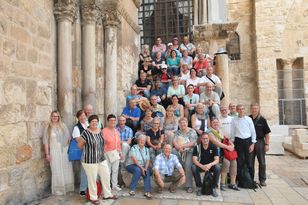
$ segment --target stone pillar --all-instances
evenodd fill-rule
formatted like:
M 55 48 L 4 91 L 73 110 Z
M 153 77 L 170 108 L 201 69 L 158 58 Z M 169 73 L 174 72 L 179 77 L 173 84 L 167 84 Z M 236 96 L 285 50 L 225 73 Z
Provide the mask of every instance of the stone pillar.
M 216 60 L 215 71 L 216 75 L 221 78 L 222 84 L 222 88 L 224 92 L 225 96 L 221 103 L 227 106 L 229 105 L 230 97 L 230 91 L 229 74 L 229 70 L 228 61 L 229 59 L 227 54 L 217 54 L 216 56 Z
M 198 25 L 199 23 L 199 11 L 198 13 L 199 9 L 199 0 L 195 0 L 193 1 L 194 7 L 194 12 L 193 10 L 194 14 L 194 25 Z
M 95 26 L 97 18 L 97 11 L 96 6 L 94 2 L 90 1 L 90 3 L 83 4 L 81 5 L 82 27 L 82 76 L 83 80 L 82 93 L 83 105 L 91 104 L 96 109 L 96 68 L 95 55 L 96 57 L 95 50 L 96 50 L 95 45 Z
M 201 18 L 201 24 L 207 24 L 208 22 L 208 13 L 207 8 L 208 10 L 207 1 L 208 0 L 202 0 L 202 4 L 201 9 L 202 9 L 201 12 L 202 13 Z
M 117 31 L 119 23 L 119 15 L 115 7 L 114 9 L 106 10 L 103 16 L 103 21 L 105 32 L 105 115 L 111 114 L 117 114 L 117 57 L 118 59 L 117 52 L 118 54 L 117 47 Z
M 72 23 L 74 18 L 76 14 L 76 1 L 71 1 L 59 0 L 55 5 L 54 13 L 58 22 L 58 32 L 57 36 L 58 42 L 58 67 L 57 71 L 58 89 L 58 108 L 62 116 L 64 122 L 71 130 L 73 123 L 73 98 L 72 75 L 72 40 L 71 36 L 72 28 Z
M 281 59 L 281 60 L 283 67 L 282 66 L 283 72 L 283 81 L 284 99 L 288 100 L 284 102 L 286 115 L 289 116 L 285 119 L 287 124 L 294 124 L 294 106 L 292 101 L 289 101 L 293 99 L 293 83 L 292 66 L 295 59 L 288 58 L 290 59 Z

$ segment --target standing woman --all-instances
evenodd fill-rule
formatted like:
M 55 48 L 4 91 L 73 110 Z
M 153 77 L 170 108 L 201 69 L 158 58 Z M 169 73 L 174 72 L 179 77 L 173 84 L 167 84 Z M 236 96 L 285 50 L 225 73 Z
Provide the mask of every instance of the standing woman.
M 118 185 L 118 175 L 120 159 L 122 159 L 121 144 L 120 134 L 118 130 L 116 128 L 116 116 L 110 113 L 107 117 L 107 127 L 102 130 L 104 141 L 105 139 L 105 145 L 104 149 L 106 158 L 111 176 L 111 181 L 112 189 L 116 191 L 121 191 L 121 189 Z
M 69 161 L 67 153 L 69 144 L 68 145 L 69 139 L 69 132 L 65 124 L 61 120 L 60 113 L 57 111 L 51 111 L 51 117 L 50 122 L 48 126 L 45 131 L 43 138 L 43 142 L 45 150 L 46 160 L 50 163 L 52 179 L 51 182 L 51 188 L 52 194 L 57 195 L 64 195 L 68 192 L 74 191 L 74 179 L 72 165 Z
M 87 129 L 87 118 L 85 113 L 84 110 L 79 110 L 76 114 L 76 116 L 78 120 L 77 124 L 75 125 L 73 129 L 72 136 L 74 138 L 80 137 L 83 132 L 83 131 Z M 87 187 L 88 185 L 87 178 L 83 167 L 81 166 L 80 165 L 80 161 L 78 160 L 79 161 L 75 161 L 80 167 L 80 184 L 79 188 L 80 196 L 85 196 Z
M 102 135 L 101 131 L 98 126 L 99 119 L 97 115 L 92 115 L 88 118 L 89 126 L 85 131 L 81 134 L 81 136 L 76 138 L 79 148 L 84 148 L 83 153 L 81 161 L 87 176 L 88 184 L 90 199 L 92 204 L 100 204 L 97 194 L 97 186 L 96 182 L 97 176 L 99 174 L 101 182 L 103 191 L 104 199 L 116 199 L 117 197 L 111 193 L 110 184 L 110 174 L 107 162 L 104 155 L 104 139 Z

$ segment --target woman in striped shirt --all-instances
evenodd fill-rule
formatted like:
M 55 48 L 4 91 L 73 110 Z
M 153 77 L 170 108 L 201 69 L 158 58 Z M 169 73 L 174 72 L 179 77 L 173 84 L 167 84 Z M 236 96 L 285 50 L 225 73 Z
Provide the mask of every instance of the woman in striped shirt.
M 90 198 L 92 204 L 99 204 L 100 202 L 97 195 L 97 187 L 96 183 L 97 175 L 99 175 L 101 181 L 104 197 L 104 199 L 116 199 L 116 196 L 112 194 L 110 186 L 110 174 L 108 166 L 104 156 L 104 140 L 101 131 L 98 127 L 98 123 L 99 119 L 97 115 L 92 115 L 88 118 L 89 124 L 89 128 L 84 131 L 81 136 L 76 138 L 79 147 L 84 149 L 81 161 L 87 176 Z

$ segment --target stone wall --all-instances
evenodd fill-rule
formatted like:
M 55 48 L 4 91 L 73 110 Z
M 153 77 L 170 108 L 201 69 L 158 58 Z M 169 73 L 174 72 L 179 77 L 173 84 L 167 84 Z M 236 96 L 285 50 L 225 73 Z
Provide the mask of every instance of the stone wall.
M 277 73 L 276 59 L 291 59 L 299 57 L 304 57 L 305 81 L 305 89 L 308 85 L 308 78 L 307 73 L 308 65 L 307 61 L 308 57 L 308 16 L 308 1 L 304 0 L 288 1 L 289 0 L 259 1 L 255 0 L 254 5 L 256 45 L 255 52 L 256 58 L 258 82 L 259 96 L 259 100 L 262 108 L 262 112 L 267 114 L 271 122 L 278 123 L 278 110 Z M 305 90 L 307 101 L 307 89 Z
M 0 0 L 0 110 L 2 117 L 0 124 L 0 204 L 22 204 L 28 201 L 32 201 L 42 196 L 45 191 L 50 189 L 50 180 L 49 165 L 44 161 L 42 139 L 42 131 L 48 121 L 51 110 L 56 107 L 56 84 L 55 29 L 55 21 L 53 15 L 53 1 L 43 0 L 33 0 L 30 4 L 28 0 Z
M 137 78 L 138 72 L 138 67 L 140 43 L 139 28 L 137 20 L 137 13 L 138 11 L 136 5 L 130 0 L 123 0 L 120 7 L 123 9 L 121 16 L 121 23 L 119 28 L 118 37 L 118 49 L 119 53 L 118 60 L 118 99 L 118 114 L 121 113 L 126 102 L 125 100 L 130 91 L 130 88 Z
M 243 104 L 248 108 L 251 103 L 258 100 L 257 78 L 256 80 L 256 67 L 254 61 L 253 43 L 251 43 L 255 41 L 252 22 L 253 20 L 252 5 L 250 0 L 228 0 L 228 21 L 235 22 L 239 23 L 237 27 L 236 31 L 239 35 L 240 39 L 240 44 L 241 60 L 229 60 L 230 80 L 230 101 L 235 103 L 239 103 Z M 246 109 L 246 112 L 249 113 L 249 109 Z

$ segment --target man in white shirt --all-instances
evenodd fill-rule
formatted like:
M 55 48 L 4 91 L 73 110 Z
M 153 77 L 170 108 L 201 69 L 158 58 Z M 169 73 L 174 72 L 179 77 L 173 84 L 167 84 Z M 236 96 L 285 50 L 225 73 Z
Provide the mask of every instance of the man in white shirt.
M 212 84 L 208 82 L 205 86 L 206 87 L 206 91 L 201 93 L 200 96 L 200 103 L 201 103 L 205 104 L 208 108 L 212 110 L 213 114 L 218 118 L 220 114 L 220 110 L 219 107 L 220 103 L 220 99 L 217 93 L 213 91 L 213 86 Z
M 254 149 L 254 145 L 256 142 L 256 135 L 255 128 L 253 122 L 251 118 L 245 115 L 245 109 L 243 105 L 239 104 L 236 107 L 238 114 L 238 116 L 234 117 L 232 121 L 231 128 L 231 136 L 234 137 L 234 141 L 235 149 L 236 150 L 238 154 L 237 163 L 237 169 L 238 175 L 244 167 L 246 165 L 249 171 L 251 176 L 253 176 L 253 168 L 251 163 L 250 156 Z
M 206 71 L 206 75 L 202 77 L 201 78 L 199 82 L 198 86 L 205 86 L 205 84 L 209 82 L 210 83 L 213 85 L 213 91 L 215 91 L 220 97 L 222 93 L 222 85 L 221 81 L 217 75 L 213 74 L 213 67 L 211 66 L 209 66 Z
M 219 119 L 220 125 L 220 129 L 223 135 L 229 137 L 232 141 L 233 143 L 234 139 L 231 135 L 231 131 L 232 117 L 228 115 L 228 110 L 227 106 L 221 106 L 220 109 L 220 115 L 218 119 Z

